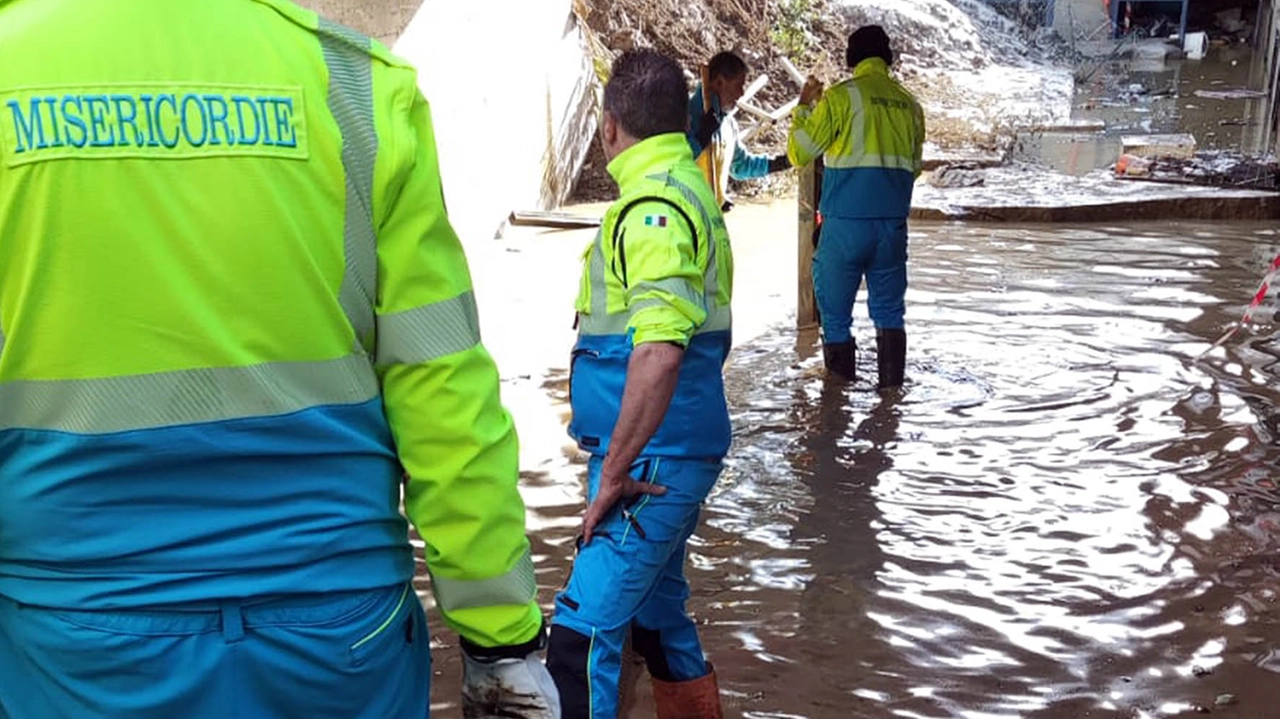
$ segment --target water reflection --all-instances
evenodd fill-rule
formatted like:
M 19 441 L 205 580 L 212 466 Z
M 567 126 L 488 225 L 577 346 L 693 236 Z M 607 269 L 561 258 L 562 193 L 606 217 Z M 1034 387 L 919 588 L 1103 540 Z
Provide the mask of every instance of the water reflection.
M 1280 514 L 1275 512 L 1275 357 L 1264 327 L 1207 365 L 1189 361 L 1241 311 L 1274 244 L 1267 228 L 1149 226 L 1073 229 L 952 226 L 924 227 L 912 241 L 926 260 L 913 271 L 911 388 L 899 402 L 881 402 L 872 392 L 837 392 L 813 376 L 816 360 L 778 340 L 739 360 L 733 371 L 749 377 L 738 394 L 742 475 L 710 511 L 708 524 L 739 536 L 716 547 L 737 566 L 777 568 L 780 574 L 748 590 L 753 571 L 726 576 L 720 590 L 743 596 L 804 581 L 797 598 L 775 592 L 746 603 L 724 602 L 708 607 L 712 637 L 723 632 L 719 662 L 729 663 L 745 716 L 988 717 L 1166 716 L 1215 706 L 1219 694 L 1234 693 L 1244 716 L 1266 716 L 1273 683 L 1259 680 L 1275 663 L 1276 629 L 1257 609 L 1275 599 L 1274 567 L 1258 553 L 1274 545 Z M 787 544 L 780 547 L 778 523 L 795 523 Z
M 700 532 L 690 547 L 691 603 L 723 682 L 729 717 L 995 718 L 1168 717 L 1200 712 L 1259 719 L 1280 716 L 1280 557 L 1280 392 L 1275 385 L 1280 356 L 1271 309 L 1222 350 L 1192 361 L 1241 314 L 1280 241 L 1270 225 L 1154 225 L 1075 228 L 922 224 L 914 228 L 908 390 L 900 397 L 882 397 L 868 388 L 875 371 L 873 352 L 859 358 L 864 380 L 850 388 L 823 381 L 812 335 L 782 330 L 737 352 L 727 375 L 737 439 L 724 478 L 708 503 Z M 526 481 L 544 599 L 564 580 L 581 500 L 581 466 L 554 445 Z M 457 663 L 439 638 L 441 716 L 451 716 Z M 859 340 L 874 346 L 860 305 Z M 547 387 L 553 401 L 563 401 L 554 376 Z
M 1113 165 L 1119 155 L 1122 135 L 1189 133 L 1195 138 L 1198 149 L 1264 153 L 1272 149 L 1272 133 L 1268 132 L 1267 114 L 1271 106 L 1267 97 L 1236 91 L 1265 88 L 1264 56 L 1246 47 L 1234 46 L 1214 49 L 1202 60 L 1139 58 L 1110 62 L 1086 61 L 1079 75 L 1084 81 L 1077 86 L 1072 118 L 1081 121 L 1100 121 L 1106 124 L 1106 132 L 1030 134 L 1020 138 L 1015 156 L 1039 162 L 1066 174 L 1081 175 Z

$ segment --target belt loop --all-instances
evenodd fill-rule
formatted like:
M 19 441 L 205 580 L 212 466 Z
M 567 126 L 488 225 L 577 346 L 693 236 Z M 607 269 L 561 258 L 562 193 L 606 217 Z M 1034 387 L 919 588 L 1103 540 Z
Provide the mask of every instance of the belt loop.
M 244 636 L 244 623 L 242 609 L 238 603 L 221 605 L 221 624 L 225 642 L 231 644 L 239 642 Z

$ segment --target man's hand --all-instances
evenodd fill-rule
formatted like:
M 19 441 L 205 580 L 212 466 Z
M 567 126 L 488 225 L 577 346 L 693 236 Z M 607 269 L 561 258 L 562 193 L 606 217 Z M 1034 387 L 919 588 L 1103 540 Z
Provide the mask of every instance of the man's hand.
M 523 719 L 560 719 L 561 711 L 558 691 L 539 653 L 546 646 L 547 626 L 546 620 L 533 639 L 523 645 L 486 648 L 473 644 L 464 637 L 460 641 L 464 672 L 462 691 L 462 711 L 464 719 L 494 719 L 516 717 Z
M 646 482 L 640 482 L 630 477 L 625 469 L 611 471 L 607 459 L 601 473 L 600 485 L 596 498 L 588 508 L 584 517 L 583 530 L 583 541 L 585 545 L 591 541 L 595 528 L 619 501 L 624 501 L 641 494 L 654 495 L 663 495 L 667 488 Z
M 804 85 L 801 91 L 799 99 L 800 104 L 806 106 L 812 106 L 822 95 L 824 88 L 823 83 L 817 78 L 813 76 L 809 76 Z
M 561 713 L 560 701 L 557 689 L 539 654 L 531 653 L 522 658 L 510 658 L 485 661 L 475 659 L 463 652 L 464 675 L 462 693 L 462 712 L 464 719 L 493 719 L 513 717 L 524 719 L 560 719 Z

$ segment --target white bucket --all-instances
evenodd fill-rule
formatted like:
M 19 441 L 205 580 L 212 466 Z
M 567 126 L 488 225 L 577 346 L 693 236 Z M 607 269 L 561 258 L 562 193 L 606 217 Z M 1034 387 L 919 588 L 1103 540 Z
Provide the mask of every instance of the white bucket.
M 1195 60 L 1202 59 L 1207 52 L 1209 46 L 1208 35 L 1204 32 L 1194 32 L 1186 34 L 1183 40 L 1183 50 L 1187 58 Z

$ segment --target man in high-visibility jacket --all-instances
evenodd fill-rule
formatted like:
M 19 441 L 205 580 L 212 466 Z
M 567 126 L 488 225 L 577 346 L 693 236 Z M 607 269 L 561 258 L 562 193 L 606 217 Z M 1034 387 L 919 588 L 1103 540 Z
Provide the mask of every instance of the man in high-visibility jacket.
M 430 650 L 401 500 L 426 544 L 426 567 L 444 620 L 461 634 L 467 678 L 463 702 L 469 716 L 493 707 L 495 685 L 516 687 L 522 717 L 557 717 L 555 689 L 536 652 L 545 637 L 517 480 L 517 441 L 492 360 L 482 346 L 466 259 L 446 216 L 431 121 L 412 68 L 369 39 L 282 0 L 158 3 L 148 0 L 0 0 L 0 716 L 21 719 L 303 717 L 420 719 L 429 713 Z
M 904 322 L 907 275 L 907 223 L 914 183 L 921 171 L 925 119 L 919 102 L 888 73 L 894 58 L 887 34 L 878 26 L 862 26 L 850 36 L 845 58 L 853 76 L 822 93 L 822 85 L 813 77 L 806 84 L 794 114 L 787 150 L 794 165 L 803 166 L 823 154 L 825 166 L 820 207 L 823 225 L 812 268 L 821 321 L 824 358 L 827 369 L 852 381 L 856 374 L 856 344 L 851 333 L 853 305 L 864 275 L 867 279 L 869 312 L 877 331 L 878 386 L 884 390 L 902 385 L 905 371 L 906 337 Z
M 791 164 L 786 154 L 772 155 L 749 152 L 742 143 L 738 123 L 729 113 L 744 94 L 748 70 L 746 62 L 737 54 L 728 51 L 715 54 L 708 63 L 706 73 L 707 81 L 705 89 L 699 82 L 688 102 L 689 129 L 687 133 L 695 158 L 704 163 L 710 160 L 703 155 L 713 148 L 715 161 L 709 168 L 708 182 L 716 192 L 724 211 L 730 210 L 733 204 L 727 193 L 727 179 L 742 180 L 755 179 L 791 168 Z
M 724 220 L 683 136 L 687 85 L 676 62 L 651 51 L 626 52 L 615 61 L 605 92 L 601 135 L 610 173 L 619 184 L 621 198 L 608 209 L 601 230 L 584 255 L 584 271 L 576 304 L 579 334 L 571 359 L 571 434 L 588 454 L 588 508 L 584 518 L 582 543 L 567 587 L 556 598 L 547 662 L 559 689 L 565 718 L 603 719 L 617 716 L 622 652 L 626 637 L 647 662 L 660 718 L 718 719 L 720 712 L 716 680 L 684 605 L 690 591 L 683 572 L 686 543 L 696 527 L 701 505 L 717 480 L 732 437 L 721 370 L 731 347 L 732 256 Z

